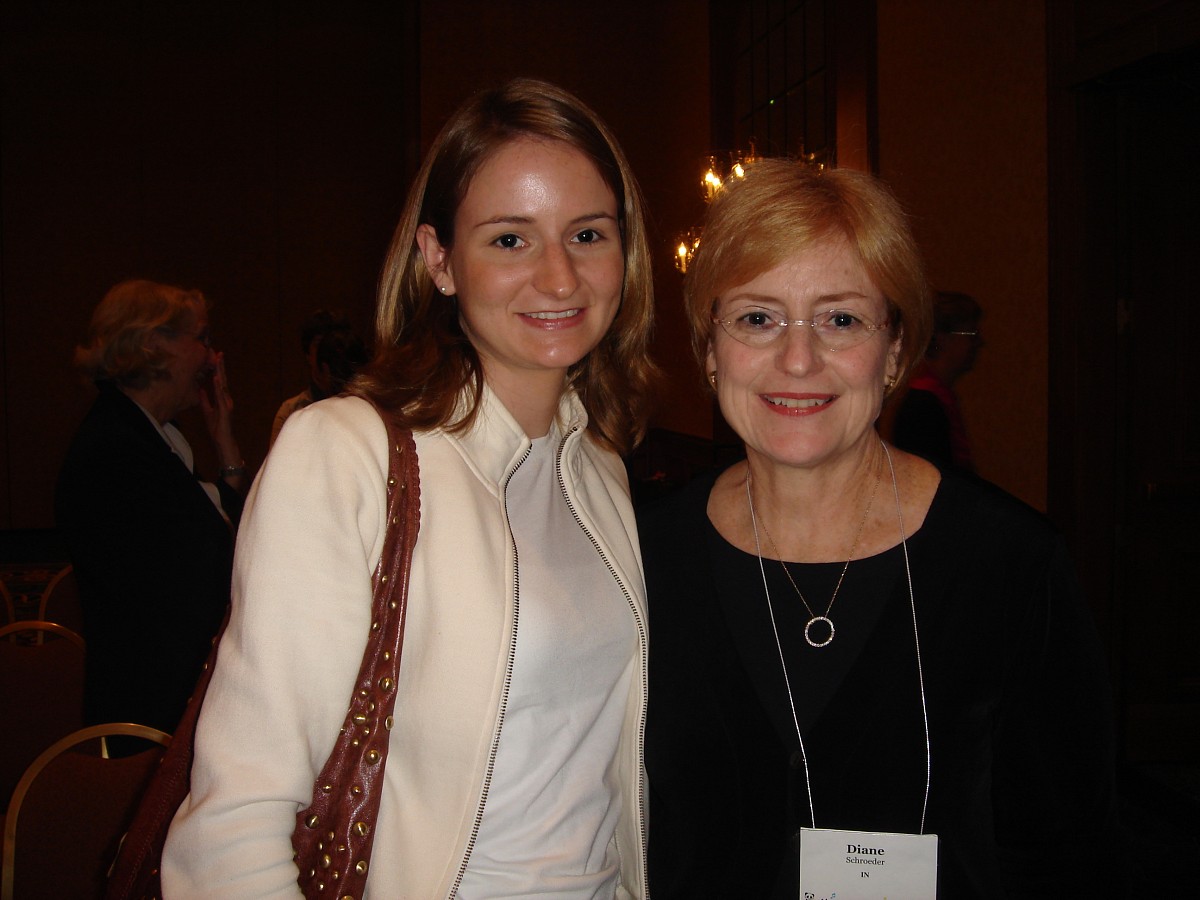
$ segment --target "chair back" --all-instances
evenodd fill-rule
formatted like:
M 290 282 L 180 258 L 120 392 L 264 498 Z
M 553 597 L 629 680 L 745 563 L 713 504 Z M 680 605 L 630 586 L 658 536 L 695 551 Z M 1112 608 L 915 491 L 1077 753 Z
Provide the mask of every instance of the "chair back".
M 103 896 L 107 874 L 139 800 L 154 773 L 170 736 L 156 729 L 124 722 L 93 726 L 72 733 L 51 745 L 34 760 L 19 780 L 5 820 L 3 838 L 3 874 L 0 878 L 0 900 L 54 898 L 83 898 Z M 150 745 L 128 756 L 108 757 L 105 739 L 116 736 L 141 738 Z
M 0 809 L 5 808 L 20 776 L 42 750 L 64 736 L 82 727 L 85 647 L 81 636 L 54 623 L 27 621 L 0 627 L 0 736 Z
M 73 566 L 69 563 L 55 574 L 42 593 L 39 604 L 38 620 L 57 623 L 86 637 L 83 625 L 83 615 L 78 586 Z
M 15 605 L 11 593 L 2 578 L 0 578 L 0 617 L 0 627 L 16 621 Z

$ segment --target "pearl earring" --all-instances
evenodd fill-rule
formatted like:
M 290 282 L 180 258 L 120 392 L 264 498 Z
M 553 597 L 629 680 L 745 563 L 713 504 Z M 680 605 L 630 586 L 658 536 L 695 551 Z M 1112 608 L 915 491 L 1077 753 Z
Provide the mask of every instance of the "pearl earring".
M 717 374 L 716 370 L 708 372 L 708 380 L 713 390 L 717 390 Z

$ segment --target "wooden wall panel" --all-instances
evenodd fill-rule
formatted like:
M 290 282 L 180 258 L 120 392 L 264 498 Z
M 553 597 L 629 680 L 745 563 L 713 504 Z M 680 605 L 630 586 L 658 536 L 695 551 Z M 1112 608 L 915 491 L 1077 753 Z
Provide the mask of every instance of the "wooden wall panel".
M 958 390 L 980 473 L 1032 505 L 1045 510 L 1047 489 L 1048 267 L 1046 46 L 1044 0 L 984 0 L 951 4 L 942 0 L 877 0 L 879 172 L 891 184 L 912 214 L 935 287 L 975 294 L 985 311 L 983 330 L 986 342 L 974 370 L 959 382 Z
M 374 283 L 417 154 L 416 16 L 412 4 L 136 3 L 56 4 L 11 0 L 3 7 L 2 207 L 0 215 L 0 306 L 2 317 L 4 455 L 0 455 L 0 527 L 49 527 L 53 484 L 66 444 L 91 397 L 71 369 L 70 358 L 92 309 L 110 285 L 125 277 L 146 277 L 200 288 L 212 299 L 215 342 L 227 353 L 240 442 L 252 467 L 263 458 L 275 407 L 306 384 L 295 329 L 314 307 L 343 306 L 365 332 L 370 322 Z M 208 462 L 206 440 L 194 415 L 184 420 L 202 467 Z

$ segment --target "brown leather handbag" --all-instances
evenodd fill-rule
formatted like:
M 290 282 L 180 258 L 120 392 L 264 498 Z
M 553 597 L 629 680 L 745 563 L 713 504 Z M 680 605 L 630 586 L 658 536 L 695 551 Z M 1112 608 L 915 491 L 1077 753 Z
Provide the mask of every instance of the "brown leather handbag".
M 388 523 L 380 562 L 374 574 L 371 629 L 344 725 L 314 786 L 312 804 L 298 814 L 293 839 L 301 889 L 307 898 L 361 898 L 366 884 L 396 698 L 396 686 L 402 650 L 412 556 L 420 521 L 420 486 L 418 461 L 412 432 L 398 428 L 389 415 L 380 413 L 387 427 L 389 444 Z M 110 874 L 106 895 L 109 900 L 161 898 L 160 869 L 162 852 L 170 822 L 188 793 L 196 723 L 217 654 L 220 632 L 194 693 L 151 784 L 142 799 Z

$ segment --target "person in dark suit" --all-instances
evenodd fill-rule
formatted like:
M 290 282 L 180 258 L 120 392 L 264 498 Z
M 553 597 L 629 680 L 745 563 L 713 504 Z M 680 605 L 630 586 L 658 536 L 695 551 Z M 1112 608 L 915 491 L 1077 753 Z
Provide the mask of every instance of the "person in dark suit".
M 100 391 L 70 445 L 56 486 L 56 523 L 76 570 L 81 596 L 87 652 L 84 717 L 87 724 L 128 721 L 174 731 L 220 624 L 229 598 L 234 532 L 240 513 L 247 472 L 232 431 L 232 407 L 222 354 L 212 349 L 205 298 L 200 292 L 136 279 L 113 286 L 94 312 L 85 344 L 76 350 L 76 363 Z M 216 482 L 202 482 L 193 471 L 192 449 L 173 421 L 183 411 L 200 404 L 222 468 Z

